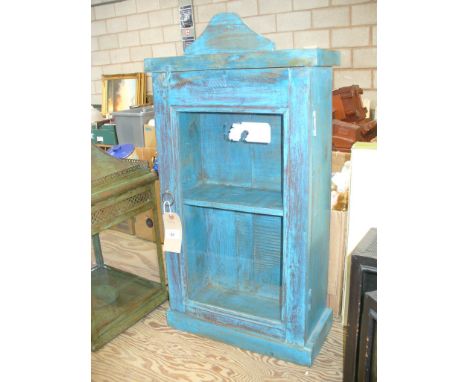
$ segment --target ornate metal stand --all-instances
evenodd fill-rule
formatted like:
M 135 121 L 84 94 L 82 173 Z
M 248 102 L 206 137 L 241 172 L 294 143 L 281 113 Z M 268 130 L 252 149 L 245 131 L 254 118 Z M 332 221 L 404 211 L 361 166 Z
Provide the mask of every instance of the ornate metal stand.
M 149 171 L 147 162 L 135 160 L 117 160 L 92 144 L 92 194 L 91 207 L 92 239 L 96 262 L 96 266 L 92 268 L 92 334 L 91 339 L 93 351 L 98 349 L 149 313 L 167 299 L 167 294 L 161 246 L 157 223 L 153 228 L 153 237 L 156 243 L 160 281 L 152 281 L 105 264 L 101 248 L 99 236 L 100 232 L 142 212 L 152 209 L 155 217 L 157 213 L 155 201 L 154 186 L 156 175 Z

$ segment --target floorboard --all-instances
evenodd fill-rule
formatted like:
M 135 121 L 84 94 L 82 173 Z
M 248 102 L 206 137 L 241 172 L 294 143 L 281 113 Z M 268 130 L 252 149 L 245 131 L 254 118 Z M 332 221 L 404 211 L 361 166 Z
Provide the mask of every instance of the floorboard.
M 330 334 L 311 368 L 298 365 L 241 349 L 203 337 L 179 331 L 168 327 L 166 321 L 166 311 L 169 306 L 166 302 L 98 351 L 92 354 L 92 381 L 120 382 L 125 381 L 134 382 L 155 381 L 160 382 L 185 381 L 189 382 L 228 381 L 268 381 L 289 382 L 293 381 L 326 382 L 342 381 L 343 339 L 342 327 L 338 320 L 334 321 Z M 136 270 L 143 276 L 147 274 L 157 279 L 157 272 L 149 272 L 143 267 L 152 264 L 156 265 L 154 244 L 116 231 L 105 231 L 101 236 L 104 259 L 114 266 L 122 265 L 129 272 L 134 262 Z

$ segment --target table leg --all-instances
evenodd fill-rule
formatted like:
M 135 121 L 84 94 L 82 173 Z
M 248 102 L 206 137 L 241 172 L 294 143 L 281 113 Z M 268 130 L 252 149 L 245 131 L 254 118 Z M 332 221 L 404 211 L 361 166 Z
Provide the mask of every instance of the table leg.
M 100 240 L 99 233 L 94 234 L 96 235 L 92 235 L 92 239 L 93 243 L 95 257 L 97 266 L 100 267 L 104 266 L 104 262 L 102 252 Z

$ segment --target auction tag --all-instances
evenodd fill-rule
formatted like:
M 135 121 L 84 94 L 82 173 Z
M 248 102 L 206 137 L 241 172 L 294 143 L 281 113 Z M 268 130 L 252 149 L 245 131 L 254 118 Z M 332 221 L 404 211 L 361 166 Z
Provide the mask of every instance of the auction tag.
M 181 253 L 182 231 L 182 227 L 181 223 L 180 218 L 178 214 L 171 212 L 169 202 L 164 202 L 163 220 L 164 228 L 164 240 L 163 251 L 168 252 Z M 169 212 L 166 212 L 166 205 L 169 205 Z

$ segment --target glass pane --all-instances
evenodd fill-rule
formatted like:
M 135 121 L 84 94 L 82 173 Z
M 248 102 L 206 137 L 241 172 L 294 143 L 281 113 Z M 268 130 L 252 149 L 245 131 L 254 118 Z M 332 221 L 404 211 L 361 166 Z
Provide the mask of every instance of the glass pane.
M 189 281 L 189 298 L 204 303 L 221 307 L 235 311 L 275 320 L 280 320 L 281 306 L 282 266 L 282 250 L 281 246 L 282 218 L 280 217 L 189 206 L 184 206 L 184 219 L 191 224 L 190 233 L 186 235 L 185 252 L 187 256 Z
M 149 296 L 159 292 L 161 288 L 156 247 L 154 242 L 143 240 L 134 235 L 110 229 L 99 233 L 101 252 L 105 264 L 101 266 L 97 265 L 95 252 L 98 251 L 96 244 L 92 245 L 92 293 L 93 325 L 98 331 L 103 329 L 107 325 L 123 315 L 128 314 L 134 309 L 147 301 Z
M 184 240 L 183 245 L 187 266 L 189 299 L 241 313 L 280 321 L 281 315 L 282 270 L 282 116 L 269 114 L 189 113 L 179 113 L 181 179 L 182 187 Z M 262 129 L 268 124 L 269 142 L 231 141 L 229 132 L 232 126 L 245 126 L 245 121 L 253 129 Z M 257 131 L 250 130 L 252 137 Z

